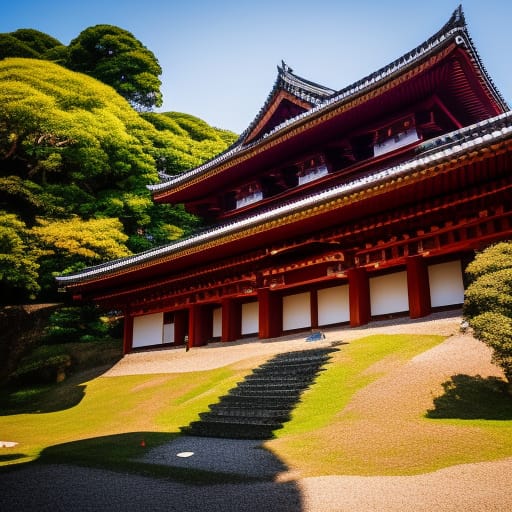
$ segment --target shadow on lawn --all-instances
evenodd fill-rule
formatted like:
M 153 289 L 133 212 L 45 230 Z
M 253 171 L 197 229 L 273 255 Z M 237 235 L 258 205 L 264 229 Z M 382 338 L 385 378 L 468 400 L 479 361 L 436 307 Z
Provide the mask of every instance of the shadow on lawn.
M 27 387 L 7 388 L 0 390 L 0 408 L 2 416 L 12 415 L 46 413 L 55 412 L 71 408 L 79 404 L 84 397 L 86 388 L 85 382 L 92 380 L 100 376 L 112 366 L 108 365 L 88 370 L 73 374 L 67 379 L 60 383 Z
M 25 458 L 28 457 L 24 454 L 20 453 L 8 453 L 6 454 L 0 454 L 0 463 L 3 462 L 9 462 Z
M 506 384 L 502 379 L 495 377 L 484 378 L 478 375 L 474 376 L 459 374 L 451 377 L 449 381 L 443 383 L 444 394 L 434 399 L 434 408 L 427 411 L 426 417 L 437 419 L 474 419 L 497 420 L 512 420 L 512 397 L 506 392 Z
M 270 510 L 274 512 L 297 511 L 304 510 L 300 491 L 295 481 L 277 481 L 278 474 L 288 468 L 270 452 L 259 446 L 251 449 L 264 450 L 269 461 L 277 470 L 258 478 L 232 472 L 220 464 L 220 471 L 208 471 L 193 467 L 176 467 L 172 465 L 183 442 L 194 443 L 193 439 L 174 433 L 148 432 L 135 432 L 94 438 L 57 445 L 44 450 L 37 462 L 21 465 L 1 473 L 3 483 L 9 486 L 9 493 L 4 497 L 0 491 L 0 510 L 7 510 L 2 507 L 14 499 L 18 510 L 33 510 L 36 504 L 47 508 L 56 505 L 63 510 L 92 510 L 106 508 L 136 510 L 180 510 L 184 512 L 202 510 L 238 510 L 251 511 Z M 169 456 L 163 461 L 157 457 L 153 463 L 146 462 L 149 451 L 158 447 L 165 449 Z M 249 449 L 236 451 L 238 462 L 251 463 L 254 456 Z M 207 450 L 211 441 L 213 447 L 221 440 L 213 438 L 196 440 Z M 51 485 L 52 481 L 58 481 L 60 485 Z M 218 485 L 229 485 L 225 489 Z M 224 443 L 232 441 L 223 439 Z

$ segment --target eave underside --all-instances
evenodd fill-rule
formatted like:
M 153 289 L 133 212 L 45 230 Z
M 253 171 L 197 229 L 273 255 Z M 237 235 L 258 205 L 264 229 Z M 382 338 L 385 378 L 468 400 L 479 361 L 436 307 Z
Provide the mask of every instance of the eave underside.
M 506 142 L 491 149 L 467 155 L 455 161 L 424 170 L 356 195 L 349 200 L 315 207 L 275 223 L 242 232 L 203 247 L 172 261 L 150 264 L 134 271 L 70 287 L 72 292 L 97 301 L 108 307 L 155 308 L 176 308 L 195 300 L 215 301 L 224 296 L 239 296 L 258 286 L 269 285 L 268 280 L 275 279 L 279 286 L 296 286 L 299 282 L 326 281 L 332 278 L 325 271 L 326 266 L 338 265 L 338 269 L 361 266 L 380 270 L 402 264 L 405 257 L 421 249 L 432 257 L 452 251 L 470 251 L 494 240 L 512 236 L 512 142 Z

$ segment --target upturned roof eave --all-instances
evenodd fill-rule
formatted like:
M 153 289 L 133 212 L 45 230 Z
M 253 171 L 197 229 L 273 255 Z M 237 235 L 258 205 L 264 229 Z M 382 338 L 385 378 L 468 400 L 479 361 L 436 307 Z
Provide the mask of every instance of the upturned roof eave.
M 201 165 L 163 182 L 147 186 L 153 195 L 164 195 L 168 192 L 172 193 L 173 188 L 181 188 L 189 182 L 196 181 L 198 177 L 218 167 L 245 155 L 259 146 L 263 146 L 285 133 L 292 128 L 297 128 L 308 123 L 324 113 L 348 103 L 360 95 L 379 87 L 397 75 L 405 72 L 434 53 L 454 42 L 458 45 L 464 44 L 479 70 L 487 88 L 504 112 L 509 109 L 508 105 L 488 74 L 469 35 L 461 5 L 454 12 L 446 24 L 430 38 L 381 69 L 330 95 L 322 102 L 303 113 L 282 123 L 263 135 L 259 138 L 244 145 L 243 142 L 247 136 L 264 114 L 264 108 L 276 92 L 279 86 L 279 74 L 264 106 L 254 120 L 233 145 L 222 153 Z
M 121 273 L 133 272 L 138 268 L 145 268 L 153 262 L 163 258 L 178 257 L 190 248 L 197 247 L 228 234 L 236 233 L 280 217 L 298 212 L 326 201 L 369 188 L 375 185 L 411 172 L 441 164 L 458 158 L 470 150 L 477 150 L 512 137 L 512 112 L 508 111 L 495 117 L 422 143 L 417 148 L 418 153 L 416 157 L 395 166 L 379 170 L 365 177 L 333 187 L 322 192 L 311 195 L 276 208 L 268 212 L 259 213 L 246 218 L 213 228 L 195 236 L 132 256 L 85 269 L 80 272 L 55 278 L 60 286 L 69 287 L 86 283 Z

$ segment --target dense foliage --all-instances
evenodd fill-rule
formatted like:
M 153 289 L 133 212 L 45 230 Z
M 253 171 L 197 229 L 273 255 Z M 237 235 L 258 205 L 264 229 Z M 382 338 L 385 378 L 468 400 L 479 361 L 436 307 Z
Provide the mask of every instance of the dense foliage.
M 199 226 L 199 220 L 187 213 L 181 205 L 155 205 L 145 185 L 159 181 L 158 172 L 172 175 L 198 165 L 224 149 L 236 137 L 232 133 L 212 128 L 198 118 L 178 113 L 147 113 L 141 116 L 130 104 L 110 87 L 86 75 L 68 70 L 54 63 L 39 59 L 8 58 L 0 61 L 0 297 L 8 303 L 30 299 L 49 300 L 55 292 L 53 274 L 99 263 L 163 244 L 189 234 Z
M 467 272 L 471 282 L 466 291 L 464 307 L 464 314 L 474 330 L 475 336 L 489 346 L 493 351 L 493 359 L 503 370 L 508 380 L 512 385 L 512 242 L 503 242 L 490 247 L 478 255 L 468 267 Z
M 69 69 L 85 73 L 111 86 L 137 109 L 145 110 L 162 105 L 162 96 L 160 92 L 161 83 L 158 77 L 163 72 L 154 54 L 148 49 L 128 31 L 111 25 L 97 25 L 88 28 L 81 32 L 78 37 L 72 40 L 69 46 L 66 65 Z
M 36 58 L 53 60 L 59 52 L 65 51 L 65 48 L 60 41 L 42 32 L 32 29 L 19 29 L 14 32 L 0 34 L 0 59 L 8 57 L 17 57 Z
M 97 25 L 83 30 L 67 47 L 51 36 L 33 29 L 20 29 L 14 32 L 0 34 L 0 59 L 11 57 L 33 58 L 51 61 L 93 77 L 112 87 L 138 110 L 145 111 L 162 105 L 161 82 L 159 78 L 162 70 L 154 54 L 128 31 L 112 25 Z

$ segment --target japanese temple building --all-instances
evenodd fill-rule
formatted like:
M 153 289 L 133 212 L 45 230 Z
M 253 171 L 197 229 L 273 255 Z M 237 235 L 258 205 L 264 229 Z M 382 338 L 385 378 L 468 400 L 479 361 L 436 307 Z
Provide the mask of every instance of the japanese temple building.
M 512 113 L 486 71 L 469 34 L 460 6 L 440 31 L 392 63 L 342 90 L 330 89 L 296 75 L 284 62 L 279 68 L 275 83 L 259 113 L 233 146 L 207 163 L 149 187 L 156 203 L 183 203 L 187 210 L 207 219 L 208 228 L 184 240 L 58 278 L 58 284 L 79 301 L 91 301 L 105 308 L 123 310 L 125 322 L 124 350 L 188 342 L 192 348 L 214 340 L 228 342 L 247 336 L 273 338 L 288 332 L 345 324 L 358 327 L 374 319 L 403 314 L 417 319 L 439 309 L 460 307 L 464 298 L 464 268 L 478 250 L 496 241 L 512 238 Z

